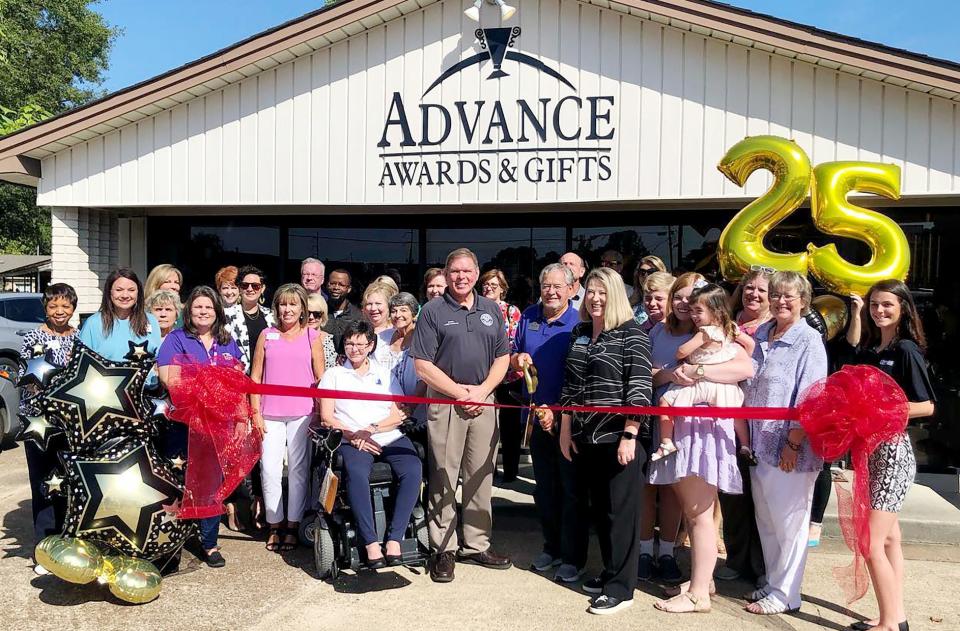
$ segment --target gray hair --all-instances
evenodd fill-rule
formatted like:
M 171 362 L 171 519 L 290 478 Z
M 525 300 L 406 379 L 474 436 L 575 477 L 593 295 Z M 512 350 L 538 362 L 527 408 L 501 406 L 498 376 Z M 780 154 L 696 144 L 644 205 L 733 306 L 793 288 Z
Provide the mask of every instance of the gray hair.
M 172 305 L 175 311 L 180 312 L 183 307 L 179 296 L 171 290 L 167 289 L 162 289 L 154 292 L 145 300 L 145 309 L 151 313 L 154 307 L 159 306 Z
M 567 267 L 560 263 L 551 263 L 543 268 L 539 276 L 539 283 L 542 284 L 546 276 L 550 273 L 558 271 L 564 274 L 564 280 L 567 285 L 573 285 L 576 280 L 572 271 Z
M 805 276 L 793 271 L 777 271 L 770 278 L 768 288 L 768 293 L 782 293 L 785 288 L 795 289 L 800 297 L 802 307 L 801 310 L 801 315 L 808 315 L 812 299 L 812 286 Z
M 388 306 L 390 310 L 401 307 L 407 307 L 410 311 L 412 315 L 417 316 L 419 309 L 419 304 L 416 298 L 411 294 L 407 292 L 402 292 L 393 296 L 389 299 Z
M 323 262 L 317 259 L 312 257 L 308 257 L 301 262 L 301 272 L 306 265 L 310 264 L 314 264 L 319 265 L 321 274 L 325 273 L 325 266 Z

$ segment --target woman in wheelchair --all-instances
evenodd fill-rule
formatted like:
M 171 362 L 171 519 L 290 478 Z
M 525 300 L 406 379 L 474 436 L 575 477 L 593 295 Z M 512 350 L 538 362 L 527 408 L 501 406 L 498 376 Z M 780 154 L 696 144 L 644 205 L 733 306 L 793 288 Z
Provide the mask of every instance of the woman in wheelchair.
M 346 478 L 347 495 L 357 523 L 360 538 L 365 546 L 368 566 L 373 569 L 402 564 L 401 543 L 419 495 L 422 478 L 422 464 L 412 443 L 398 429 L 403 421 L 402 414 L 395 403 L 332 398 L 322 398 L 321 403 L 321 419 L 324 426 L 342 430 L 344 443 L 340 447 Z M 362 320 L 350 324 L 343 333 L 338 351 L 347 361 L 324 372 L 319 388 L 363 393 L 390 394 L 390 372 L 371 358 L 377 342 L 377 336 L 372 325 Z M 398 483 L 394 510 L 386 536 L 385 550 L 377 537 L 370 495 L 369 477 L 375 457 L 390 464 Z

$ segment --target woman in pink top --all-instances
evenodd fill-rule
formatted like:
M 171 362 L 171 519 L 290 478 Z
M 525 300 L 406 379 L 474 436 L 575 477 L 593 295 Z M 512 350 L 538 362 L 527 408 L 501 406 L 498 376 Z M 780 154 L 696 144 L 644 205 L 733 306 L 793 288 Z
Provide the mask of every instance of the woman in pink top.
M 315 406 L 312 399 L 271 395 L 251 395 L 254 425 L 263 433 L 261 475 L 266 515 L 270 530 L 265 547 L 271 551 L 290 551 L 296 547 L 299 522 L 304 511 L 310 476 L 309 468 L 310 456 L 308 430 Z M 324 367 L 323 344 L 319 332 L 307 326 L 307 294 L 301 286 L 287 283 L 279 288 L 274 297 L 272 307 L 277 326 L 265 329 L 256 342 L 251 377 L 257 383 L 310 387 L 315 386 L 323 376 Z M 283 457 L 286 448 L 288 465 L 288 504 L 284 529 L 285 514 L 282 499 Z

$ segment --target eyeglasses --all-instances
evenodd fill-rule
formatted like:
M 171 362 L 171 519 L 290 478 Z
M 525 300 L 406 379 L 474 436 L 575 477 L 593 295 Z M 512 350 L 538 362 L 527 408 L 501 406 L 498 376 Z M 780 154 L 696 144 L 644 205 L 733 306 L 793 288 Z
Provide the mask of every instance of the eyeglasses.
M 259 291 L 263 285 L 260 283 L 252 282 L 240 282 L 239 287 L 243 290 L 251 289 L 255 291 Z
M 357 343 L 353 342 L 345 342 L 344 345 L 345 348 L 349 348 L 360 349 L 365 348 L 371 344 L 368 342 Z
M 310 318 L 317 319 L 317 320 L 322 319 L 325 314 L 321 311 L 308 311 L 308 315 Z
M 771 267 L 759 265 L 758 264 L 754 264 L 750 266 L 750 271 L 761 272 L 765 274 L 770 275 L 774 274 L 777 270 Z
M 541 284 L 541 291 L 552 291 L 557 292 L 561 291 L 569 285 L 551 284 Z
M 771 292 L 769 295 L 769 300 L 772 302 L 777 302 L 781 300 L 788 304 L 791 304 L 800 298 L 800 296 L 796 296 Z

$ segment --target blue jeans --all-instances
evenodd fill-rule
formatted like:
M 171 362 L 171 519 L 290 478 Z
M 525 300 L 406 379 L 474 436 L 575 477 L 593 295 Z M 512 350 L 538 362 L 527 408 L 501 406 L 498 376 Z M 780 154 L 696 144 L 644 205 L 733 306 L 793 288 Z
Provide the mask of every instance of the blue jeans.
M 157 442 L 163 456 L 171 459 L 178 455 L 186 459 L 188 446 L 188 427 L 180 422 L 167 422 Z M 219 526 L 221 517 L 219 515 L 197 520 L 199 527 L 201 544 L 204 550 L 211 550 L 217 547 Z
M 394 505 L 394 510 L 386 536 L 386 540 L 401 541 L 404 536 L 412 511 L 416 504 L 422 481 L 422 463 L 409 439 L 405 436 L 382 448 L 379 458 L 390 465 L 398 484 Z M 348 444 L 343 444 L 340 448 L 346 475 L 346 483 L 348 498 L 356 520 L 359 533 L 364 546 L 378 542 L 370 493 L 369 478 L 374 460 L 373 454 L 360 451 Z

